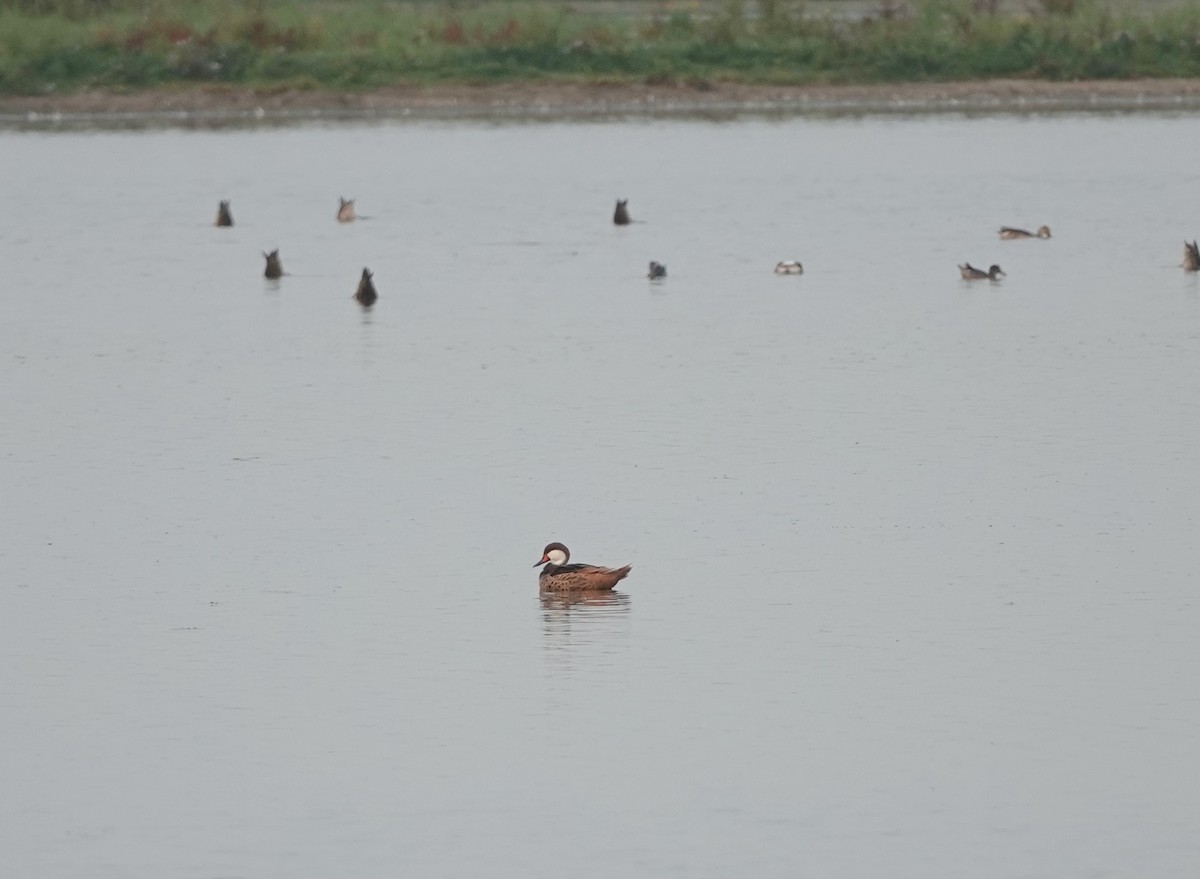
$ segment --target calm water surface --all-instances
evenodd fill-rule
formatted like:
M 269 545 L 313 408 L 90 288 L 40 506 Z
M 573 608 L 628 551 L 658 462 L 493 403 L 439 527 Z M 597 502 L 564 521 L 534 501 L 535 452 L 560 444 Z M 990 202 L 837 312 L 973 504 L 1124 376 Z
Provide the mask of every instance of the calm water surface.
M 218 131 L 0 132 L 7 209 L 0 216 L 4 316 L 0 324 L 0 619 L 0 875 L 52 879 L 316 877 L 1192 877 L 1200 860 L 1198 529 L 1200 522 L 1200 284 L 1178 268 L 1183 237 L 1200 236 L 1200 116 L 1071 116 L 534 123 L 358 123 Z M 533 565 L 548 540 L 566 541 L 578 561 L 635 566 L 617 595 L 585 603 L 539 602 Z M 373 269 L 381 301 L 367 314 L 350 299 L 363 266 Z M 999 224 L 1053 227 L 1052 241 L 999 242 Z M 1002 284 L 960 282 L 956 262 L 1005 268 Z M 263 280 L 261 251 L 278 247 L 289 274 L 278 285 Z M 363 222 L 336 224 L 337 196 L 356 197 Z M 608 220 L 619 196 L 641 223 L 617 229 Z M 212 227 L 218 199 L 231 198 L 235 228 Z M 802 259 L 804 277 L 774 277 L 775 261 Z M 645 280 L 649 259 L 669 265 L 666 283 Z

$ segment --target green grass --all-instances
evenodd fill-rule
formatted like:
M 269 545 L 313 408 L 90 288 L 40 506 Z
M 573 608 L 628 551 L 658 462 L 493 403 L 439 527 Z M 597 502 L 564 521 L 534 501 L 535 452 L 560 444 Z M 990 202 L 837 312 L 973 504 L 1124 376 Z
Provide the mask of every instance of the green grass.
M 551 4 L 468 3 L 457 0 L 424 3 L 201 0 L 0 0 L 0 92 L 30 94 L 91 88 L 134 89 L 182 82 L 362 89 L 398 83 L 487 82 L 548 79 L 669 82 L 701 79 L 775 83 L 940 81 L 1008 77 L 1060 80 L 1083 78 L 1180 77 L 1200 76 L 1200 3 L 1145 12 L 1115 11 L 1095 0 L 1042 0 L 1038 11 L 992 15 L 966 0 L 917 0 L 914 6 L 891 2 L 860 18 L 812 12 L 785 0 L 720 0 L 707 6 L 635 4 L 595 14 Z

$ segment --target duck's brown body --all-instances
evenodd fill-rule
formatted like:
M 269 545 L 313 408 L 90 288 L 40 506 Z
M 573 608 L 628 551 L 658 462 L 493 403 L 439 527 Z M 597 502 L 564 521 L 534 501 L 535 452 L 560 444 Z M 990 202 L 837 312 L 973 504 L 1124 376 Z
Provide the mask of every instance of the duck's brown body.
M 268 253 L 264 252 L 264 256 L 266 260 L 266 264 L 264 272 L 265 277 L 272 280 L 281 278 L 284 273 L 282 267 L 278 249 Z
M 347 200 L 339 196 L 339 208 L 337 214 L 337 220 L 344 223 L 356 220 L 356 214 L 354 204 L 354 199 Z
M 608 568 L 584 564 L 568 564 L 569 551 L 562 543 L 551 543 L 545 548 L 542 558 L 535 566 L 545 565 L 539 576 L 539 587 L 542 592 L 586 592 L 611 591 L 631 570 L 631 566 L 627 565 L 619 568 Z
M 1185 271 L 1194 272 L 1200 271 L 1200 248 L 1194 240 L 1191 244 L 1185 241 L 1183 252 L 1183 261 L 1182 266 Z
M 364 268 L 355 295 L 355 299 L 365 308 L 369 308 L 374 305 L 378 298 L 378 294 L 373 284 L 373 275 L 368 268 Z

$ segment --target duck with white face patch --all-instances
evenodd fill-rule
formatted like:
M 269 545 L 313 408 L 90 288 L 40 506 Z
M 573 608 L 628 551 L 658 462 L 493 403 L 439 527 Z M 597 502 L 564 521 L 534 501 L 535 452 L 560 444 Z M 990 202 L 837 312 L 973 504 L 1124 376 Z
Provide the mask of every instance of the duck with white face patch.
M 545 566 L 539 576 L 539 588 L 544 592 L 577 591 L 611 591 L 618 582 L 629 574 L 632 566 L 628 565 L 616 569 L 583 564 L 569 564 L 570 551 L 563 543 L 553 542 L 545 547 L 542 557 L 533 567 Z

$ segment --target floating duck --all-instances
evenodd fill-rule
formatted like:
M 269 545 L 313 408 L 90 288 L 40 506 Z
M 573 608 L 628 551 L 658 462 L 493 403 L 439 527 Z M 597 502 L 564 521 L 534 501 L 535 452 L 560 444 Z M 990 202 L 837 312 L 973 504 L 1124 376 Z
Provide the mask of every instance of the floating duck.
M 804 270 L 802 265 L 799 261 L 791 260 L 787 260 L 778 262 L 773 271 L 777 274 L 798 275 L 803 274 Z
M 647 277 L 651 279 L 659 279 L 667 277 L 667 270 L 665 265 L 655 261 L 651 261 L 649 264 L 649 268 Z
M 967 280 L 978 280 L 987 279 L 995 281 L 1001 276 L 1007 274 L 997 265 L 992 265 L 987 272 L 974 267 L 971 264 L 967 263 L 959 266 L 962 279 Z
M 632 222 L 627 208 L 627 199 L 617 201 L 613 216 L 613 223 L 617 225 L 627 225 Z
M 1006 240 L 1032 238 L 1036 238 L 1047 239 L 1051 238 L 1051 232 L 1048 226 L 1044 225 L 1038 228 L 1036 232 L 1030 232 L 1026 230 L 1010 227 L 1002 227 L 999 231 L 999 237 Z
M 368 268 L 364 268 L 362 274 L 361 278 L 354 297 L 364 308 L 369 308 L 377 301 L 378 295 L 372 281 L 373 275 Z
M 229 200 L 220 200 L 215 225 L 219 227 L 232 227 L 234 224 L 230 210 L 230 204 Z
M 570 554 L 568 548 L 562 543 L 554 542 L 546 545 L 541 559 L 533 567 L 545 565 L 539 576 L 539 587 L 542 592 L 589 591 L 605 591 L 612 590 L 618 582 L 627 576 L 631 569 L 630 564 L 616 569 L 583 564 L 568 564 Z
M 1200 271 L 1200 248 L 1195 240 L 1190 244 L 1185 241 L 1184 245 L 1182 266 L 1185 271 L 1194 272 Z
M 277 248 L 269 253 L 265 252 L 263 254 L 266 260 L 266 265 L 264 275 L 267 279 L 279 279 L 284 273 Z
M 339 196 L 339 208 L 337 214 L 337 220 L 344 223 L 354 221 L 356 217 L 354 205 L 354 199 L 345 199 Z

